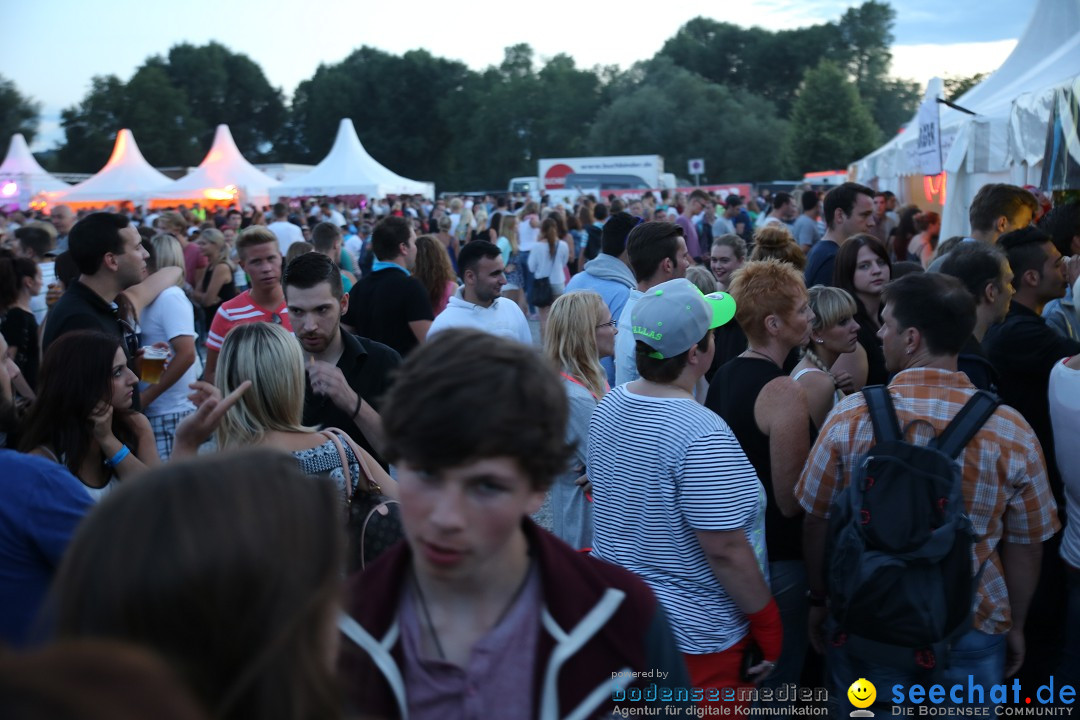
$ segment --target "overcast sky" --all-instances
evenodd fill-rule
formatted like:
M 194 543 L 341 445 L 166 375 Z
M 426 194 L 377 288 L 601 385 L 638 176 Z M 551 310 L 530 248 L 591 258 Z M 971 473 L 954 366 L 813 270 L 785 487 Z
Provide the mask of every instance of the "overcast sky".
M 555 1 L 517 5 L 498 0 L 472 0 L 466 4 L 441 0 L 418 0 L 400 5 L 366 0 L 309 0 L 300 3 L 277 0 L 188 0 L 182 3 L 159 3 L 152 0 L 19 0 L 5 4 L 4 40 L 0 43 L 0 74 L 15 82 L 21 92 L 43 103 L 42 120 L 34 151 L 47 149 L 60 142 L 59 110 L 81 101 L 94 75 L 114 74 L 126 81 L 149 55 L 165 53 L 172 45 L 184 41 L 199 45 L 214 39 L 260 64 L 272 84 L 283 89 L 287 101 L 298 83 L 311 76 L 320 63 L 334 64 L 364 44 L 396 54 L 422 47 L 437 56 L 461 60 L 476 70 L 500 62 L 504 47 L 521 42 L 529 43 L 541 59 L 561 52 L 573 56 L 580 68 L 612 63 L 624 67 L 652 56 L 679 27 L 696 16 L 769 29 L 793 28 L 838 19 L 847 7 L 861 3 L 835 0 L 682 0 L 672 7 L 652 2 L 646 10 L 636 3 L 568 2 Z M 1007 57 L 1031 16 L 1034 0 L 892 0 L 897 16 L 892 74 L 925 83 L 932 76 L 962 76 L 995 69 Z

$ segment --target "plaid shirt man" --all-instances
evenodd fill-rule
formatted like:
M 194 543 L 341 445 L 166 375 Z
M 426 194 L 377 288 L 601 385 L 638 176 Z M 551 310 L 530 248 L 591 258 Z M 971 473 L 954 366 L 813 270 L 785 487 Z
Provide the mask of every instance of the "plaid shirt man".
M 962 490 L 968 512 L 978 538 L 974 548 L 972 575 L 989 557 L 978 588 L 974 628 L 994 636 L 1007 632 L 1011 626 L 1011 612 L 997 544 L 1002 541 L 1019 544 L 1039 543 L 1050 538 L 1060 527 L 1055 504 L 1049 487 L 1042 450 L 1030 426 L 1014 408 L 1000 405 L 961 454 Z M 849 483 L 853 466 L 874 445 L 872 424 L 861 392 L 842 400 L 825 422 L 794 492 L 806 513 L 827 519 L 835 495 Z M 909 441 L 925 445 L 934 434 L 940 434 L 976 390 L 964 374 L 933 368 L 913 368 L 899 372 L 888 386 L 902 428 L 906 428 Z

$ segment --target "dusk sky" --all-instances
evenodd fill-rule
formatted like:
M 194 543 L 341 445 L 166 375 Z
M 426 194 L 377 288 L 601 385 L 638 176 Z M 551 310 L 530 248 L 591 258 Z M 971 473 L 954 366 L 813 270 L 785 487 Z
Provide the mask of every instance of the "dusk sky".
M 504 47 L 521 42 L 530 43 L 540 60 L 562 52 L 573 56 L 580 68 L 612 63 L 624 67 L 652 56 L 685 22 L 699 15 L 741 25 L 778 29 L 793 28 L 838 19 L 846 8 L 861 3 L 836 0 L 684 0 L 675 6 L 629 4 L 548 2 L 528 5 L 528 14 L 509 3 L 486 0 L 458 3 L 421 0 L 401 5 L 360 0 L 311 0 L 301 3 L 266 0 L 190 0 L 181 4 L 111 0 L 89 3 L 72 0 L 39 0 L 9 4 L 5 13 L 5 39 L 0 45 L 0 74 L 14 81 L 20 92 L 42 102 L 42 116 L 34 151 L 47 150 L 62 140 L 59 111 L 82 100 L 93 76 L 114 74 L 126 81 L 148 56 L 162 54 L 179 41 L 200 45 L 213 39 L 253 59 L 289 101 L 297 84 L 312 75 L 319 64 L 336 63 L 364 44 L 396 54 L 421 47 L 438 56 L 457 59 L 478 70 L 501 61 Z M 963 76 L 996 69 L 1012 49 L 1034 10 L 1034 0 L 892 0 L 897 11 L 892 75 L 925 83 L 931 76 Z

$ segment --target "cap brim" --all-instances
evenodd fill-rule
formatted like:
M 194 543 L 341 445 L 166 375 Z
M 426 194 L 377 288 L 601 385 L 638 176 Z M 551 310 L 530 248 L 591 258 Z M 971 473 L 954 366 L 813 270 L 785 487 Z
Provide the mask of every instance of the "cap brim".
M 706 301 L 709 305 L 712 312 L 712 317 L 709 328 L 714 329 L 723 325 L 731 321 L 735 314 L 736 310 L 736 304 L 734 299 L 730 294 L 723 292 L 715 292 L 704 295 Z

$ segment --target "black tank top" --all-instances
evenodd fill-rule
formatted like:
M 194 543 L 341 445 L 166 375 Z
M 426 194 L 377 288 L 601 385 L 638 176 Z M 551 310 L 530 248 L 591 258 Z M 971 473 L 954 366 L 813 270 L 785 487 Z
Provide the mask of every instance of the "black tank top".
M 774 496 L 769 448 L 769 437 L 759 430 L 754 418 L 754 405 L 763 387 L 776 378 L 787 375 L 782 369 L 766 359 L 735 357 L 721 367 L 712 379 L 705 405 L 722 417 L 731 428 L 748 459 L 755 469 L 767 496 L 765 523 L 767 551 L 770 561 L 802 560 L 802 516 L 787 519 L 779 510 Z
M 225 265 L 230 271 L 228 281 L 221 286 L 218 292 L 218 301 L 214 304 L 205 306 L 207 326 L 209 326 L 220 305 L 236 296 L 236 292 L 234 274 L 231 267 L 226 262 L 221 262 L 214 266 L 207 269 L 203 277 L 201 291 L 205 293 L 209 286 L 212 276 L 218 265 Z

